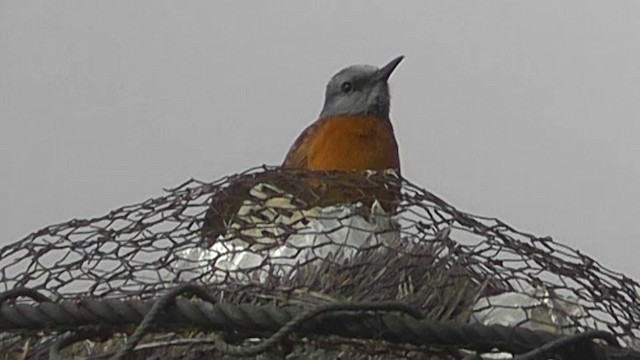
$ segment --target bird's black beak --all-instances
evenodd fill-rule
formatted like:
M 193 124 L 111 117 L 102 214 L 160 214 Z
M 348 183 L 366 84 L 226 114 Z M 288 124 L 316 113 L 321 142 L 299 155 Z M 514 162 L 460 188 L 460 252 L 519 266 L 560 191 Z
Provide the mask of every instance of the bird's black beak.
M 384 81 L 386 82 L 394 70 L 404 58 L 405 57 L 401 55 L 392 60 L 387 64 L 378 70 L 377 77 L 378 81 Z

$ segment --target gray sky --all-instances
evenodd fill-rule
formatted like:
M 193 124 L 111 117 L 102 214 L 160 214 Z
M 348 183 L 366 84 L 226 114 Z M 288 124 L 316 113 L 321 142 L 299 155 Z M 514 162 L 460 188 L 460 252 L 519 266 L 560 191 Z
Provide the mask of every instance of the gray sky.
M 639 279 L 640 227 L 638 223 L 640 193 L 640 1 L 417 1 L 409 2 L 357 1 L 244 3 L 224 1 L 0 1 L 0 244 L 6 244 L 50 223 L 98 215 L 125 204 L 142 201 L 193 176 L 207 181 L 263 163 L 279 164 L 298 133 L 316 118 L 322 104 L 325 83 L 336 70 L 353 63 L 383 64 L 400 53 L 407 57 L 391 78 L 392 115 L 406 177 L 443 197 L 461 210 L 498 217 L 521 230 L 552 237 L 590 255 L 607 266 Z

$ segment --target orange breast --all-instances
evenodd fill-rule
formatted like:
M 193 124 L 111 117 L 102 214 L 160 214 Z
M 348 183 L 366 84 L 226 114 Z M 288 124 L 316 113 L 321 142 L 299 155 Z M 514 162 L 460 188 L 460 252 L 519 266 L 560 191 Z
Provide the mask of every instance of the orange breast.
M 361 115 L 342 115 L 322 119 L 309 126 L 293 144 L 283 163 L 283 168 L 304 169 L 319 171 L 352 171 L 396 169 L 399 175 L 400 169 L 398 149 L 391 123 L 387 120 Z M 391 185 L 373 186 L 362 183 L 362 179 L 354 178 L 347 181 L 344 179 L 333 182 L 327 180 L 311 179 L 307 181 L 313 190 L 313 206 L 322 206 L 362 202 L 369 208 L 375 199 L 379 201 L 385 210 L 391 211 L 396 208 L 400 193 L 399 187 Z
M 307 152 L 307 168 L 313 170 L 363 170 L 367 169 L 382 170 L 392 168 L 400 170 L 400 165 L 397 145 L 392 126 L 390 122 L 367 116 L 347 116 L 343 115 L 319 120 L 323 123 L 316 127 L 314 132 L 310 135 L 306 149 L 299 149 Z

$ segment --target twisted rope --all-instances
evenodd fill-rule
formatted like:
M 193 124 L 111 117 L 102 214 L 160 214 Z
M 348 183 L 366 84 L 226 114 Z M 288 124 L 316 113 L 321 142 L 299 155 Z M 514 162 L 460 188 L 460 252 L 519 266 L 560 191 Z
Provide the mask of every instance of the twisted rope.
M 205 291 L 202 287 L 191 284 L 182 284 L 171 290 L 166 293 L 155 302 L 142 321 L 138 326 L 123 348 L 113 359 L 116 360 L 121 360 L 129 358 L 135 347 L 146 334 L 151 326 L 156 320 L 160 312 L 165 310 L 169 305 L 174 303 L 175 299 L 180 295 L 189 293 L 194 295 L 201 299 L 210 303 L 216 303 L 215 299 Z
M 60 340 L 50 350 L 51 359 L 58 359 L 60 350 L 74 342 L 93 337 L 103 337 L 107 328 L 112 333 L 125 326 L 139 325 L 122 350 L 115 356 L 116 360 L 129 357 L 137 344 L 146 333 L 164 328 L 197 327 L 207 330 L 241 331 L 246 336 L 262 336 L 266 333 L 273 334 L 262 343 L 249 347 L 231 346 L 218 337 L 215 342 L 217 348 L 224 353 L 239 356 L 255 355 L 265 351 L 294 331 L 305 334 L 338 335 L 351 338 L 379 339 L 397 343 L 462 348 L 482 353 L 496 349 L 514 354 L 524 354 L 520 359 L 532 359 L 561 350 L 569 345 L 588 342 L 592 347 L 597 345 L 590 340 L 596 338 L 604 339 L 610 344 L 606 351 L 611 358 L 626 359 L 640 359 L 640 353 L 620 348 L 614 336 L 601 331 L 565 336 L 521 328 L 514 328 L 497 325 L 465 324 L 450 322 L 422 320 L 418 311 L 411 307 L 397 302 L 355 303 L 339 303 L 322 305 L 310 310 L 294 307 L 279 308 L 271 306 L 236 305 L 217 303 L 201 287 L 194 285 L 182 285 L 168 292 L 158 299 L 146 300 L 89 299 L 76 302 L 67 301 L 58 303 L 46 302 L 31 304 L 1 305 L 0 310 L 0 331 L 32 330 L 71 331 L 78 332 Z M 398 311 L 409 316 L 373 313 L 381 311 Z M 199 298 L 191 300 L 176 297 L 187 292 Z
M 584 351 L 590 354 L 593 354 L 596 359 L 607 359 L 606 355 L 599 349 L 591 345 L 596 345 L 588 340 L 597 339 L 605 340 L 610 345 L 619 346 L 617 339 L 609 333 L 603 331 L 593 330 L 582 333 L 557 339 L 546 344 L 525 354 L 515 357 L 514 360 L 532 360 L 545 358 L 549 358 L 549 355 L 554 353 L 561 352 L 570 346 L 583 346 L 577 351 Z
M 421 318 L 422 314 L 416 309 L 403 303 L 397 302 L 365 302 L 361 303 L 338 303 L 322 305 L 299 314 L 284 325 L 275 333 L 270 337 L 264 341 L 254 346 L 235 346 L 225 343 L 220 337 L 216 345 L 221 352 L 230 355 L 247 357 L 248 356 L 254 356 L 264 352 L 282 340 L 288 335 L 293 332 L 304 323 L 323 314 L 327 313 L 345 311 L 398 311 L 409 315 L 417 319 Z

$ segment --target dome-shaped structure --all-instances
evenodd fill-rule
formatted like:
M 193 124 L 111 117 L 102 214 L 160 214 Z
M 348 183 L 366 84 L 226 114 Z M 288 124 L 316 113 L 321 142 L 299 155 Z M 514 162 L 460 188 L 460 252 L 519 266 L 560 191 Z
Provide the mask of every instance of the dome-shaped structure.
M 0 293 L 22 288 L 34 289 L 55 303 L 77 304 L 81 301 L 124 301 L 153 299 L 183 283 L 198 286 L 222 304 L 308 309 L 333 303 L 358 302 L 400 302 L 420 312 L 427 321 L 451 321 L 455 324 L 498 324 L 541 331 L 554 335 L 565 335 L 600 329 L 615 335 L 627 349 L 638 346 L 640 311 L 637 282 L 605 268 L 595 260 L 552 239 L 523 233 L 496 219 L 464 213 L 433 194 L 392 173 L 317 173 L 260 168 L 209 183 L 191 180 L 157 198 L 122 207 L 98 218 L 75 220 L 47 227 L 0 249 Z M 452 346 L 420 347 L 386 341 L 306 334 L 292 338 L 282 346 L 266 349 L 304 357 L 348 354 L 348 358 L 395 355 L 411 357 L 437 353 L 440 359 L 466 350 Z M 186 331 L 182 325 L 160 339 L 176 341 L 173 345 L 143 348 L 135 353 L 140 356 L 160 353 L 167 358 L 188 351 L 195 357 L 224 357 L 212 344 L 209 330 L 196 326 Z M 17 320 L 0 316 L 0 347 L 6 353 L 23 353 L 25 340 L 34 337 L 35 322 L 21 332 Z M 71 328 L 57 325 L 53 319 L 36 340 L 30 340 L 28 355 L 44 354 L 58 335 Z M 115 334 L 132 329 L 112 328 L 103 347 L 72 346 L 70 352 L 87 355 L 119 350 L 125 340 Z M 4 293 L 5 309 L 14 306 L 11 293 Z M 244 339 L 242 329 L 228 329 L 227 333 Z M 269 337 L 269 333 L 251 333 L 251 338 Z M 42 305 L 26 304 L 33 307 L 42 310 Z

